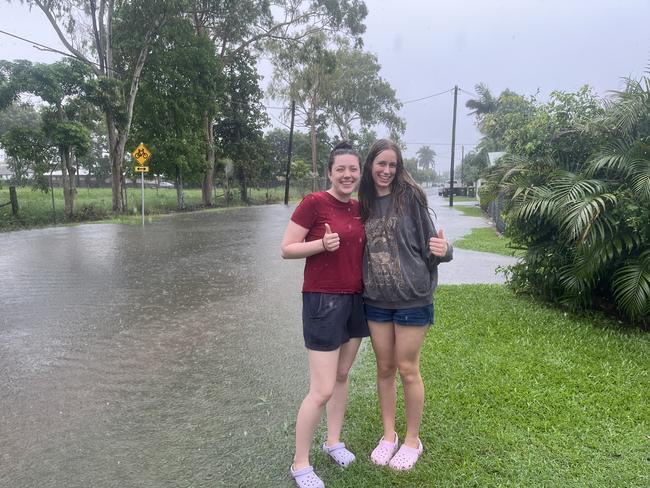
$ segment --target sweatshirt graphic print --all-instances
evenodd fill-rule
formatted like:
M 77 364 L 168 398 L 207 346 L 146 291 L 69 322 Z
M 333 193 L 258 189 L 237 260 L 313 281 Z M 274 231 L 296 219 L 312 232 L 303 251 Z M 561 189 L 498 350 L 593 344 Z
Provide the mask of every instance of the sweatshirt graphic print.
M 401 271 L 397 240 L 396 239 L 397 217 L 393 216 L 369 220 L 366 225 L 366 234 L 368 254 L 368 275 L 373 283 L 367 283 L 367 287 L 375 288 L 394 287 L 404 287 L 404 282 Z

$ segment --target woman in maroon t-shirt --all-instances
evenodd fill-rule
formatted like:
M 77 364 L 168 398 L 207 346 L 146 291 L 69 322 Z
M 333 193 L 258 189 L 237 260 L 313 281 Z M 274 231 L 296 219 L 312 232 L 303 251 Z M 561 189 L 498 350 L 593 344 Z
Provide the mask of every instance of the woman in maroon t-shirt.
M 324 487 L 322 480 L 314 473 L 309 461 L 309 450 L 324 407 L 326 407 L 328 433 L 323 448 L 340 466 L 348 466 L 355 458 L 340 439 L 348 392 L 348 373 L 363 338 L 369 335 L 362 302 L 362 261 L 365 242 L 364 228 L 360 219 L 359 204 L 350 197 L 357 187 L 361 175 L 359 155 L 345 142 L 334 147 L 328 162 L 328 176 L 332 185 L 328 191 L 313 193 L 305 197 L 295 210 L 287 227 L 282 243 L 282 257 L 286 259 L 306 258 L 303 288 L 303 334 L 308 354 L 310 377 L 309 392 L 301 403 L 296 422 L 296 448 L 291 473 L 298 486 L 311 488 Z

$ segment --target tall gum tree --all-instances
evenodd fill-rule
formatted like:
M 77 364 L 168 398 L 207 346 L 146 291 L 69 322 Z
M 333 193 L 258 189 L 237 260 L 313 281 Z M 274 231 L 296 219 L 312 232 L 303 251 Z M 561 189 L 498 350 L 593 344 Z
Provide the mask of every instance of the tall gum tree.
M 396 96 L 396 92 L 387 81 L 380 76 L 381 67 L 375 55 L 364 51 L 358 47 L 352 47 L 347 40 L 343 39 L 335 53 L 335 69 L 328 84 L 329 91 L 326 96 L 325 112 L 342 139 L 350 141 L 355 125 L 363 127 L 372 127 L 376 125 L 382 125 L 387 127 L 391 134 L 398 134 L 402 135 L 405 131 L 405 122 L 397 114 L 402 105 Z
M 363 0 L 195 0 L 192 5 L 192 16 L 197 34 L 207 33 L 214 43 L 215 51 L 225 68 L 245 52 L 257 53 L 266 48 L 272 56 L 275 51 L 274 46 L 294 45 L 304 39 L 317 32 L 334 32 L 351 36 L 359 43 L 359 36 L 366 30 L 363 21 L 367 15 L 367 9 Z M 213 123 L 218 112 L 205 109 L 203 122 L 206 152 L 206 172 L 203 179 L 203 203 L 207 206 L 213 205 L 213 188 L 215 161 L 215 144 Z
M 146 70 L 143 71 L 139 95 L 135 103 L 134 116 L 129 146 L 134 147 L 141 141 L 152 141 L 147 145 L 154 155 L 148 163 L 155 175 L 163 175 L 176 181 L 178 209 L 184 210 L 184 182 L 196 183 L 205 173 L 205 149 L 202 128 L 204 109 L 212 111 L 217 104 L 215 95 L 224 91 L 223 71 L 214 53 L 212 42 L 204 35 L 196 35 L 190 19 L 179 16 L 167 22 L 163 27 L 150 55 Z
M 84 108 L 84 87 L 90 72 L 84 64 L 70 59 L 51 64 L 35 64 L 22 60 L 14 63 L 2 62 L 4 67 L 8 67 L 11 74 L 9 82 L 14 85 L 16 94 L 31 94 L 39 97 L 45 103 L 41 110 L 42 120 L 41 129 L 43 142 L 56 149 L 60 160 L 64 198 L 64 210 L 67 218 L 72 218 L 74 211 L 74 202 L 76 193 L 75 176 L 77 171 L 76 157 L 86 154 L 90 147 L 90 131 L 81 121 Z M 37 167 L 39 162 L 33 162 Z
M 313 184 L 312 190 L 316 191 L 316 178 L 318 174 L 317 147 L 317 133 L 320 126 L 324 126 L 327 119 L 325 112 L 326 105 L 324 100 L 331 91 L 330 87 L 336 67 L 335 52 L 327 48 L 327 37 L 322 33 L 316 33 L 297 45 L 278 49 L 274 61 L 274 73 L 269 92 L 274 98 L 295 101 L 298 114 L 308 129 L 310 135 Z
M 123 212 L 122 190 L 124 153 L 133 115 L 133 108 L 139 87 L 140 77 L 158 29 L 172 15 L 178 12 L 183 2 L 170 2 L 163 0 L 140 0 L 132 2 L 122 0 L 25 0 L 27 6 L 39 8 L 45 15 L 70 55 L 91 67 L 95 78 L 95 101 L 103 110 L 106 122 L 111 167 L 113 212 Z

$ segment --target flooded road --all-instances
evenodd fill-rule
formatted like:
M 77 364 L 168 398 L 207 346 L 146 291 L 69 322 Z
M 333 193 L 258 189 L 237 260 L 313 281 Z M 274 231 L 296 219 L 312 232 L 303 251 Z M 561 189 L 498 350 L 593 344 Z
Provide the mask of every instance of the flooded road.
M 291 487 L 287 472 L 292 450 L 295 412 L 307 386 L 306 356 L 302 342 L 300 319 L 300 294 L 303 260 L 282 261 L 278 245 L 293 208 L 274 205 L 166 217 L 145 227 L 108 224 L 96 224 L 0 234 L 0 486 L 73 488 L 136 487 Z M 443 220 L 464 220 L 454 210 L 435 207 L 440 225 L 456 233 Z M 455 281 L 441 272 L 441 284 Z

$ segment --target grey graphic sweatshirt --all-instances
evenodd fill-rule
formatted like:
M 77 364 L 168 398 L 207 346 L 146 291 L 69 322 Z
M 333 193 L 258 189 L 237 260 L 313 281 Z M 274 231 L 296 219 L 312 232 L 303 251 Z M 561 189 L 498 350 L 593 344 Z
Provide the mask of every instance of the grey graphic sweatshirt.
M 381 308 L 398 309 L 421 307 L 431 304 L 438 279 L 437 265 L 441 262 L 449 262 L 453 257 L 453 249 L 450 243 L 445 257 L 437 257 L 431 254 L 428 243 L 429 238 L 438 235 L 427 208 L 423 208 L 414 197 L 410 198 L 402 215 L 396 215 L 392 208 L 393 194 L 377 198 L 372 215 L 365 223 L 366 239 L 363 267 L 364 291 L 364 301 L 370 305 Z

